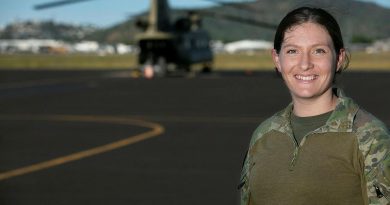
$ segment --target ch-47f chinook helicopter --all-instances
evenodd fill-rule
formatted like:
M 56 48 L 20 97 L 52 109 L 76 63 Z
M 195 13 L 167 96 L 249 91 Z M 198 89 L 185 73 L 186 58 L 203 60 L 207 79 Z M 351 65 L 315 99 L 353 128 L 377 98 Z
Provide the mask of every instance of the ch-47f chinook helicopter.
M 167 0 L 150 0 L 150 6 L 148 20 L 138 20 L 136 24 L 143 32 L 138 34 L 136 37 L 140 51 L 138 57 L 139 70 L 145 77 L 158 76 L 164 76 L 171 72 L 180 71 L 190 71 L 192 65 L 197 64 L 202 65 L 202 72 L 210 72 L 212 69 L 213 54 L 210 45 L 210 38 L 208 32 L 202 28 L 200 14 L 189 10 L 187 15 L 176 20 L 172 23 L 170 16 L 170 8 Z M 201 14 L 217 18 L 221 18 L 242 23 L 250 24 L 266 28 L 275 29 L 274 25 L 227 15 L 219 15 L 212 13 L 202 12 Z M 43 9 L 90 0 L 63 0 L 54 2 L 37 5 L 34 9 Z M 242 8 L 242 6 L 232 4 L 221 1 L 210 1 L 218 4 Z
M 198 14 L 193 12 L 189 12 L 187 17 L 179 18 L 174 24 L 170 23 L 169 8 L 167 0 L 151 0 L 151 4 L 149 14 L 149 18 L 147 22 L 138 21 L 139 27 L 143 28 L 144 32 L 136 36 L 140 50 L 138 61 L 142 68 L 144 74 L 153 73 L 159 76 L 163 76 L 168 72 L 175 70 L 182 70 L 189 71 L 192 64 L 199 63 L 203 64 L 203 71 L 207 72 L 211 71 L 211 67 L 213 56 L 209 43 L 210 39 L 208 34 L 205 30 L 201 28 L 201 21 Z

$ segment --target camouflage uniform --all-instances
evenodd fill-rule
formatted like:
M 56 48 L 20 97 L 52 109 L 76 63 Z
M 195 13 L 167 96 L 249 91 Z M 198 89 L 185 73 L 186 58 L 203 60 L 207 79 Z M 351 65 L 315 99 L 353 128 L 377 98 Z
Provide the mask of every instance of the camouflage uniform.
M 318 135 L 326 133 L 334 133 L 341 134 L 346 133 L 351 136 L 357 142 L 355 146 L 358 153 L 361 158 L 361 186 L 364 204 L 390 204 L 390 135 L 388 129 L 383 123 L 367 112 L 359 108 L 351 99 L 344 96 L 342 92 L 338 90 L 339 101 L 338 104 L 325 125 L 311 132 L 312 135 Z M 251 171 L 254 165 L 254 157 L 255 149 L 259 149 L 259 146 L 254 146 L 257 142 L 261 142 L 265 135 L 272 133 L 293 136 L 290 124 L 290 117 L 292 110 L 292 103 L 286 108 L 279 112 L 261 124 L 255 131 L 250 142 L 249 149 L 243 167 L 241 175 L 241 182 L 239 187 L 241 192 L 241 205 L 248 205 L 253 204 L 251 194 L 250 181 Z M 287 167 L 294 169 L 295 163 L 300 160 L 299 156 L 300 148 L 306 139 L 308 135 L 306 135 L 300 144 L 296 146 L 295 151 L 289 154 L 291 161 Z M 278 175 L 278 170 L 275 170 L 274 174 Z M 279 204 L 270 201 L 269 204 Z

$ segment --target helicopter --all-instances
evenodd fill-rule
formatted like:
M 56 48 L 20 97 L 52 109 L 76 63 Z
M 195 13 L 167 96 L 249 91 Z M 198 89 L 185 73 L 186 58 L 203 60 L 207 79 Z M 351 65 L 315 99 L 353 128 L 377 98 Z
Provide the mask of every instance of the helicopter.
M 155 77 L 163 77 L 175 72 L 182 71 L 186 73 L 191 71 L 191 66 L 195 64 L 200 64 L 202 73 L 211 73 L 214 56 L 210 44 L 211 40 L 208 32 L 202 28 L 202 20 L 200 14 L 192 10 L 188 11 L 186 16 L 181 17 L 177 19 L 172 23 L 170 16 L 171 11 L 169 5 L 168 0 L 150 0 L 150 5 L 147 20 L 137 19 L 136 26 L 143 31 L 134 37 L 139 47 L 138 62 L 138 70 L 143 76 L 148 78 Z M 271 29 L 275 29 L 276 25 L 245 19 L 238 17 L 218 14 L 203 11 L 202 15 L 210 16 L 214 18 L 222 18 L 233 21 L 255 25 Z M 60 6 L 71 3 L 74 3 L 91 0 L 63 0 L 59 1 L 41 4 L 34 7 L 36 10 Z M 251 10 L 251 8 L 243 8 L 242 6 L 220 1 L 216 1 L 208 0 L 218 4 L 225 5 L 242 9 Z
M 203 65 L 202 72 L 210 72 L 213 59 L 213 54 L 210 45 L 210 38 L 208 33 L 201 26 L 201 20 L 198 14 L 194 12 L 188 12 L 188 16 L 179 18 L 172 24 L 170 23 L 169 8 L 167 0 L 151 0 L 149 18 L 147 22 L 139 20 L 137 26 L 145 31 L 137 35 L 136 38 L 140 51 L 138 58 L 139 65 L 142 65 L 141 69 L 146 76 L 149 73 L 154 73 L 158 76 L 163 76 L 175 70 L 179 70 L 190 71 L 191 64 L 200 63 Z

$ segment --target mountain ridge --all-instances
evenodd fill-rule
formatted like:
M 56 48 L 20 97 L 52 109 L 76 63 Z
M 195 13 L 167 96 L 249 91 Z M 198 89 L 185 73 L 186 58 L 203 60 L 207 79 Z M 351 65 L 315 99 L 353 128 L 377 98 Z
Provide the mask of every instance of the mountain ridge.
M 386 38 L 390 37 L 390 25 L 386 22 L 390 17 L 390 8 L 385 8 L 374 3 L 351 0 L 336 1 L 332 0 L 286 0 L 282 1 L 266 0 L 260 0 L 253 2 L 234 3 L 236 7 L 250 8 L 256 12 L 241 9 L 237 9 L 230 5 L 218 5 L 196 10 L 202 17 L 203 28 L 208 31 L 212 39 L 227 42 L 245 39 L 261 39 L 273 41 L 274 30 L 261 28 L 258 26 L 248 25 L 223 19 L 219 19 L 208 16 L 202 16 L 202 12 L 205 13 L 215 13 L 224 15 L 237 16 L 244 18 L 271 23 L 277 25 L 286 13 L 295 8 L 302 6 L 308 6 L 324 8 L 334 15 L 340 24 L 341 29 L 346 42 L 369 42 L 378 39 Z M 92 26 L 86 26 L 74 25 L 49 21 L 41 22 L 20 22 L 8 25 L 0 32 L 0 39 L 47 38 L 68 41 L 93 40 L 102 43 L 120 43 L 135 44 L 135 34 L 142 32 L 135 25 L 138 18 L 146 17 L 146 11 L 144 13 L 123 22 L 107 28 L 99 29 Z M 171 11 L 171 21 L 173 22 L 178 18 L 186 15 L 187 10 L 177 9 Z
M 286 13 L 295 8 L 302 6 L 308 6 L 324 8 L 334 15 L 340 24 L 341 29 L 346 42 L 352 42 L 361 39 L 368 41 L 390 37 L 390 24 L 386 23 L 386 19 L 390 19 L 390 9 L 383 7 L 371 2 L 364 2 L 353 0 L 333 1 L 335 0 L 316 0 L 312 1 L 302 0 L 288 0 L 282 1 L 264 0 L 245 3 L 237 3 L 244 7 L 249 7 L 260 12 L 252 13 L 244 10 L 240 10 L 227 6 L 215 6 L 198 10 L 200 14 L 202 11 L 213 12 L 244 17 L 251 19 L 255 19 L 277 25 Z M 244 39 L 262 39 L 272 41 L 275 30 L 266 29 L 221 19 L 217 19 L 205 16 L 203 18 L 203 27 L 209 32 L 212 39 L 217 39 L 226 42 Z M 131 38 L 138 32 L 135 26 L 135 19 L 131 19 L 103 31 L 104 36 L 100 30 L 88 36 L 94 39 L 106 42 L 132 42 Z M 173 21 L 180 15 L 184 17 L 186 10 L 174 10 L 172 13 Z

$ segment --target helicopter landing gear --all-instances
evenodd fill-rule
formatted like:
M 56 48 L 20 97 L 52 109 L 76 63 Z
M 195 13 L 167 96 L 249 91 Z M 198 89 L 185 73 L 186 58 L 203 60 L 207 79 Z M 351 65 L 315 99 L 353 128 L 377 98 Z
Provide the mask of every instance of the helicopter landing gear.
M 204 73 L 211 73 L 212 71 L 212 63 L 207 63 L 203 64 L 203 66 L 201 72 Z
M 153 78 L 170 77 L 194 77 L 199 74 L 203 74 L 207 75 L 212 73 L 212 62 L 203 63 L 195 67 L 195 70 L 192 69 L 190 64 L 184 63 L 176 64 L 172 63 L 168 63 L 165 57 L 159 56 L 161 57 L 155 58 L 150 57 L 140 68 L 140 73 L 142 77 L 149 79 Z
M 167 73 L 167 63 L 165 58 L 163 57 L 159 57 L 155 65 L 154 66 L 154 70 L 157 78 L 158 77 L 164 77 Z
M 167 63 L 164 57 L 159 57 L 155 63 L 152 59 L 147 60 L 145 64 L 142 66 L 141 70 L 143 77 L 150 79 L 150 78 L 159 77 L 165 77 L 168 71 L 167 66 L 168 68 Z

